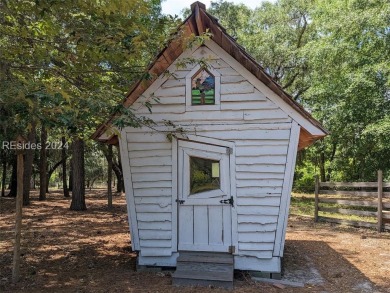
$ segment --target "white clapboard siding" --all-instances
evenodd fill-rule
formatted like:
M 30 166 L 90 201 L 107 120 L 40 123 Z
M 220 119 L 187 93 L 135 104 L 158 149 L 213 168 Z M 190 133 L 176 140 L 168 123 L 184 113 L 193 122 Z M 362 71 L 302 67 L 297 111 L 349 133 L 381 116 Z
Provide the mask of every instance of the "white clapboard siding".
M 202 58 L 210 61 L 213 60 L 220 60 L 218 56 L 212 51 L 208 48 L 204 46 L 200 46 L 193 54 L 192 52 L 192 57 L 195 58 Z M 226 64 L 228 63 L 224 63 L 228 66 L 230 66 Z
M 138 212 L 137 215 L 137 220 L 139 221 L 150 222 L 169 221 L 170 223 L 171 219 L 171 214 L 170 212 L 164 213 L 163 212 L 157 213 L 150 213 Z
M 236 170 L 239 172 L 247 172 L 266 173 L 284 173 L 285 167 L 284 165 L 262 165 L 258 164 L 256 165 L 238 165 L 236 166 Z
M 238 72 L 230 67 L 225 67 L 221 68 L 217 69 L 217 70 L 221 75 L 222 76 L 241 76 Z
M 135 204 L 157 204 L 161 207 L 165 207 L 171 204 L 172 202 L 172 200 L 170 196 L 153 196 L 151 197 L 139 197 L 135 198 Z
M 172 223 L 168 221 L 158 221 L 150 222 L 138 221 L 138 226 L 139 230 L 159 230 L 170 231 L 171 233 L 172 227 Z
M 275 239 L 275 233 L 274 231 L 270 231 L 268 232 L 259 233 L 253 232 L 240 232 L 238 238 L 239 242 L 254 242 L 258 243 L 265 242 L 273 242 Z
M 222 76 L 221 79 L 221 83 L 223 87 L 223 84 L 229 84 L 240 83 L 246 81 L 245 78 L 239 75 L 235 76 Z
M 160 100 L 156 102 L 146 95 L 132 106 L 140 109 L 135 113 L 154 120 L 159 131 L 154 131 L 148 128 L 132 129 L 127 130 L 128 151 L 131 170 L 131 176 L 141 249 L 140 256 L 147 258 L 157 258 L 170 257 L 177 247 L 176 228 L 176 205 L 171 195 L 177 193 L 171 185 L 178 181 L 171 176 L 177 165 L 176 158 L 172 158 L 172 143 L 167 137 L 167 128 L 163 125 L 167 120 L 185 129 L 183 137 L 194 135 L 226 141 L 234 142 L 235 174 L 235 210 L 237 214 L 233 219 L 235 223 L 238 235 L 233 237 L 239 255 L 245 256 L 249 259 L 272 259 L 275 237 L 280 209 L 280 201 L 284 180 L 292 120 L 290 116 L 283 111 L 223 60 L 218 58 L 212 51 L 205 47 L 199 47 L 191 57 L 210 58 L 212 69 L 220 73 L 220 104 L 212 109 L 205 108 L 186 112 L 185 87 L 186 79 L 196 64 L 190 64 L 173 72 L 176 78 L 170 77 L 159 87 L 155 86 L 153 95 Z M 208 220 L 200 211 L 190 213 L 198 218 L 198 222 Z M 188 231 L 194 238 L 202 238 L 204 231 Z M 152 102 L 152 113 L 141 103 L 146 101 Z M 209 231 L 209 239 L 218 234 Z M 179 231 L 179 235 L 185 236 L 187 231 Z
M 244 146 L 263 146 L 270 145 L 275 146 L 273 145 L 284 146 L 288 146 L 289 142 L 288 138 L 284 139 L 262 139 L 244 140 L 246 139 L 237 140 L 235 143 L 237 147 Z M 288 126 L 291 124 L 282 124 Z
M 150 182 L 172 180 L 172 173 L 167 172 L 151 173 L 143 172 L 145 173 L 138 173 L 132 174 L 132 181 L 135 182 Z
M 142 212 L 151 213 L 158 213 L 162 212 L 169 213 L 173 210 L 172 209 L 171 205 L 168 205 L 164 207 L 159 206 L 161 205 L 155 204 L 136 204 L 136 211 L 140 213 Z
M 156 91 L 154 93 L 154 97 L 158 98 L 165 97 L 181 97 L 185 96 L 185 85 L 182 86 L 181 86 L 170 88 L 160 88 Z
M 236 172 L 236 178 L 237 180 L 242 179 L 282 179 L 284 178 L 284 174 L 282 173 L 270 173 L 264 172 L 266 173 L 254 172 Z
M 216 69 L 227 68 L 231 68 L 226 62 L 221 59 L 217 59 L 215 60 L 211 60 L 210 65 L 212 67 Z M 242 76 L 239 77 L 243 78 Z M 245 80 L 244 78 L 243 80 Z
M 172 238 L 171 231 L 152 230 L 139 230 L 139 235 L 141 240 L 155 240 L 153 239 L 160 240 L 169 240 Z
M 269 101 L 262 93 L 256 90 L 252 93 L 238 94 L 222 94 L 221 97 L 221 102 L 235 102 L 243 104 L 249 101 L 265 102 Z M 233 77 L 228 77 L 231 78 L 238 78 L 235 76 Z M 264 104 L 259 104 L 262 105 Z
M 164 181 L 157 181 L 149 182 L 151 181 L 141 182 L 133 182 L 133 188 L 136 189 L 146 189 L 155 187 L 159 188 L 163 188 L 165 187 L 169 188 L 173 185 L 172 184 L 171 180 L 166 180 Z
M 268 196 L 266 195 L 262 197 L 239 197 L 237 200 L 237 205 L 242 206 L 270 206 L 279 207 L 280 203 L 280 196 Z
M 270 102 L 266 101 L 250 101 L 245 103 L 241 102 L 225 102 L 221 103 L 221 110 L 242 110 L 251 109 L 272 110 L 277 110 L 277 106 L 274 104 Z M 286 116 L 282 118 L 286 118 L 288 116 Z M 280 118 L 278 117 L 276 116 L 276 118 Z
M 264 242 L 260 243 L 248 242 L 239 242 L 239 250 L 256 251 L 272 251 L 274 246 L 274 242 Z
M 172 255 L 172 251 L 171 248 L 155 248 L 143 247 L 140 252 L 141 256 L 158 257 L 164 256 L 168 256 Z
M 139 151 L 146 150 L 144 151 L 151 150 L 171 150 L 172 146 L 171 147 L 171 143 L 167 142 L 156 142 L 152 144 L 138 143 L 129 143 L 128 145 L 128 149 L 130 152 L 133 151 Z
M 171 240 L 166 240 L 162 239 L 160 240 L 141 240 L 140 243 L 141 247 L 156 247 L 165 248 L 169 248 L 173 245 L 172 244 Z
M 167 196 L 171 196 L 172 194 L 172 188 L 149 188 L 147 189 L 134 189 L 134 196 L 137 197 L 146 197 Z
M 244 82 L 236 83 L 229 83 L 221 85 L 221 94 L 235 94 L 252 93 L 256 90 L 255 89 L 253 85 L 246 81 L 242 81 Z
M 254 195 L 266 193 L 267 194 L 281 194 L 282 188 L 283 187 L 237 187 L 237 196 L 241 196 Z
M 175 123 L 193 123 L 191 124 L 197 123 L 201 124 L 210 123 L 220 124 L 222 120 L 225 124 L 227 120 L 232 122 L 231 123 L 239 121 L 243 121 L 243 111 L 241 110 L 239 111 L 200 111 L 202 112 L 195 111 L 187 112 L 179 115 L 175 114 L 168 114 L 155 113 L 151 114 L 147 113 L 141 115 L 147 118 L 153 119 L 154 122 L 159 123 L 167 121 L 171 121 Z
M 236 158 L 236 164 L 243 164 L 247 165 L 260 164 L 267 164 L 271 165 L 275 164 L 276 165 L 281 164 L 285 164 L 286 162 L 286 156 L 282 154 L 276 155 L 262 155 L 252 156 L 249 154 L 245 154 L 244 152 L 244 154 Z M 243 152 L 242 148 L 237 148 L 237 151 Z
M 266 179 L 252 180 L 254 179 L 240 179 L 242 180 L 237 180 L 237 187 L 282 187 L 283 183 L 283 180 L 279 180 L 275 179 L 274 180 Z
M 278 223 L 260 224 L 247 223 L 243 223 L 238 225 L 238 231 L 241 232 L 271 232 L 276 230 L 277 224 Z
M 166 165 L 168 166 L 133 166 L 132 168 L 132 172 L 133 174 L 142 173 L 167 173 L 172 171 L 172 166 L 170 165 Z
M 245 215 L 240 215 L 239 213 L 238 218 L 238 223 L 247 223 L 262 224 L 277 223 L 278 217 L 276 216 L 271 216 Z
M 241 139 L 251 140 L 252 139 L 257 140 L 261 138 L 268 139 L 278 139 L 283 138 L 289 135 L 290 131 L 289 129 L 280 129 L 282 130 L 272 129 L 266 130 L 265 128 L 260 130 L 252 130 L 230 131 L 204 131 L 208 136 L 224 140 L 237 140 L 237 136 Z
M 261 259 L 271 259 L 273 257 L 272 252 L 273 251 L 242 251 L 241 249 L 240 253 L 241 255 L 246 256 L 250 256 L 255 257 Z
M 286 145 L 279 146 L 277 145 L 267 145 L 265 146 L 243 146 L 237 147 L 237 156 L 241 157 L 246 156 L 252 156 L 250 157 L 269 155 L 282 155 L 286 156 L 288 146 Z
M 127 133 L 127 141 L 130 143 L 144 143 L 144 146 L 146 142 L 160 143 L 169 143 L 169 141 L 166 136 L 166 134 L 157 132 L 143 132 L 141 133 L 137 132 L 133 132 L 131 133 Z
M 257 110 L 245 110 L 244 113 L 244 120 L 249 120 L 247 121 L 256 120 L 260 120 L 279 119 L 286 119 L 291 120 L 291 118 L 281 110 L 279 109 L 272 108 L 270 109 L 266 109 L 265 106 L 267 105 L 263 105 L 264 107 Z
M 169 78 L 167 81 L 162 84 L 162 87 L 163 89 L 175 87 L 185 86 L 185 79 L 183 78 L 179 79 Z M 184 98 L 184 96 L 180 97 L 178 98 Z
M 164 149 L 160 150 L 145 150 L 133 151 L 129 151 L 129 154 L 130 158 L 138 158 L 157 157 L 164 157 L 171 156 L 172 152 L 170 149 Z
M 279 212 L 279 207 L 271 206 L 240 206 L 236 209 L 238 209 L 238 213 L 241 215 L 264 215 L 277 216 Z
M 166 105 L 162 104 L 153 104 L 150 109 L 145 106 L 139 107 L 141 108 L 137 108 L 136 114 L 138 114 L 142 116 L 144 114 L 157 113 L 155 114 L 163 113 L 167 113 L 172 114 L 172 113 L 176 114 L 180 114 L 185 112 L 185 104 L 172 104 L 167 107 Z
M 173 71 L 172 76 L 169 77 L 169 79 L 181 79 L 186 77 L 190 72 L 189 70 L 178 70 L 174 72 Z
M 154 105 L 170 105 L 174 104 L 179 105 L 185 103 L 185 98 L 181 96 L 177 97 L 163 97 L 157 98 L 157 100 L 152 102 L 151 105 L 152 108 L 151 109 L 153 113 Z
M 164 157 L 157 157 L 137 158 L 131 158 L 130 161 L 130 166 L 171 166 L 172 164 L 172 158 L 171 156 L 168 156 Z

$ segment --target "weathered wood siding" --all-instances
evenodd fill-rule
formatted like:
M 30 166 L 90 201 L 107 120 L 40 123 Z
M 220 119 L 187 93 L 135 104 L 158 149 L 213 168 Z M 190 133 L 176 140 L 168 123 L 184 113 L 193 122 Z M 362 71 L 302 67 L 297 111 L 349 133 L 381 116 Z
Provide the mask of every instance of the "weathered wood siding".
M 236 196 L 237 224 L 236 242 L 238 257 L 242 257 L 242 264 L 244 259 L 267 259 L 268 263 L 273 260 L 273 255 L 276 231 L 280 218 L 280 204 L 290 138 L 292 119 L 257 88 L 247 81 L 221 58 L 216 56 L 211 50 L 204 46 L 199 48 L 193 53 L 194 57 L 209 58 L 211 66 L 221 74 L 220 110 L 208 110 L 199 105 L 199 110 L 186 111 L 185 94 L 185 78 L 195 65 L 174 70 L 172 77 L 159 79 L 132 107 L 138 115 L 151 118 L 159 125 L 155 127 L 162 130 L 164 121 L 171 121 L 176 125 L 186 129 L 186 133 L 234 142 L 236 146 Z M 157 133 L 146 127 L 141 129 L 125 128 L 126 133 L 127 147 L 133 189 L 129 204 L 133 204 L 136 211 L 137 225 L 141 258 L 153 260 L 157 264 L 159 258 L 169 258 L 177 249 L 176 207 L 172 199 L 172 184 L 176 184 L 176 179 L 172 180 L 172 168 L 176 161 L 172 156 L 172 144 L 163 133 Z M 147 101 L 153 104 L 151 114 L 144 104 Z

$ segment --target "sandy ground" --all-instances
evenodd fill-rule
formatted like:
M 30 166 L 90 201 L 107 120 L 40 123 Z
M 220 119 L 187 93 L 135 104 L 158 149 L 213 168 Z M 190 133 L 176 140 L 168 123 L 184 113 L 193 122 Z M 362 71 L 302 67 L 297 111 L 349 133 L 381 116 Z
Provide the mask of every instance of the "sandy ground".
M 123 196 L 114 197 L 114 207 L 111 211 L 107 209 L 104 190 L 95 190 L 87 194 L 87 212 L 75 212 L 69 210 L 70 200 L 53 191 L 45 202 L 38 202 L 35 192 L 32 197 L 32 204 L 23 210 L 22 258 L 21 281 L 16 284 L 11 284 L 12 243 L 13 237 L 15 202 L 13 198 L 0 198 L 0 292 L 154 292 L 216 292 L 230 292 L 219 288 L 172 288 L 170 272 L 135 272 L 136 255 L 131 250 L 128 228 L 125 201 Z M 255 282 L 244 272 L 237 272 L 234 292 L 340 292 L 390 292 L 390 234 L 364 229 L 347 228 L 323 223 L 314 224 L 310 218 L 290 217 L 284 257 L 284 280 L 305 283 L 305 288 L 278 288 L 271 284 Z

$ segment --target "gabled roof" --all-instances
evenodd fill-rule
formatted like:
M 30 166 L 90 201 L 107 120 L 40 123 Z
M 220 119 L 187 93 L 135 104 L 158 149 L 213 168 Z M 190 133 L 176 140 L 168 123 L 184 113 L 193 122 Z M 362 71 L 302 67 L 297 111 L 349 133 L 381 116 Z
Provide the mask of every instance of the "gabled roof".
M 184 51 L 183 40 L 183 36 L 189 36 L 193 34 L 197 36 L 201 35 L 207 31 L 211 33 L 211 40 L 213 41 L 240 63 L 251 73 L 275 93 L 316 128 L 318 129 L 321 134 L 313 134 L 301 127 L 299 142 L 299 150 L 311 144 L 318 139 L 327 135 L 328 131 L 315 119 L 298 103 L 275 82 L 269 74 L 246 52 L 244 48 L 235 41 L 218 22 L 216 18 L 206 12 L 206 8 L 204 4 L 200 2 L 196 2 L 191 5 L 192 14 L 179 26 L 178 31 L 182 33 L 176 37 L 158 54 L 153 63 L 148 67 L 147 71 L 152 78 L 148 80 L 140 80 L 134 84 L 124 100 L 123 104 L 126 108 L 133 104 L 160 75 L 164 73 L 167 69 Z M 97 140 L 111 143 L 116 140 L 111 137 L 102 139 L 101 137 L 116 116 L 115 113 L 106 123 L 101 125 L 96 131 L 92 137 Z

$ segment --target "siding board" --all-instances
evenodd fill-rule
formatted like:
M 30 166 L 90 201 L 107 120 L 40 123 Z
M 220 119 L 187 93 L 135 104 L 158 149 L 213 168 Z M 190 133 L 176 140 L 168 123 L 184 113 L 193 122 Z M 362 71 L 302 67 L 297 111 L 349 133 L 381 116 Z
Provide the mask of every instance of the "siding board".
M 137 219 L 138 221 L 151 222 L 171 221 L 171 213 L 150 213 L 138 212 L 137 215 Z
M 274 230 L 269 232 L 258 233 L 254 232 L 243 232 L 239 233 L 239 242 L 249 242 L 249 243 L 253 242 L 257 243 L 268 242 L 273 242 L 275 239 L 275 234 Z
M 134 189 L 134 196 L 137 197 L 146 197 L 151 196 L 149 197 L 164 196 L 171 196 L 172 194 L 172 189 L 170 188 L 150 188 L 146 189 Z
M 141 230 L 158 230 L 171 231 L 172 229 L 172 223 L 167 221 L 160 222 L 158 221 L 150 222 L 138 221 L 138 228 Z
M 170 240 L 171 238 L 171 231 L 152 230 L 141 230 L 140 228 L 139 233 L 141 241 L 142 240 Z

